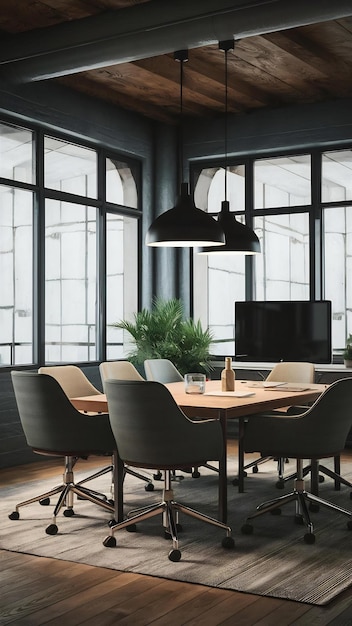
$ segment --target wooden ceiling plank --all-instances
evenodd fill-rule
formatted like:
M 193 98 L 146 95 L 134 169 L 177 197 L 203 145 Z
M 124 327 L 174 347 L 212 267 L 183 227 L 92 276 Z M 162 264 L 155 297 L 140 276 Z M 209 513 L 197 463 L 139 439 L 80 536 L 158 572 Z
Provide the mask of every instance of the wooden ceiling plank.
M 334 53 L 333 49 L 333 45 L 329 40 L 325 41 L 325 46 L 319 44 L 305 36 L 299 31 L 290 30 L 283 33 L 275 33 L 263 36 L 267 40 L 272 42 L 286 52 L 308 65 L 324 77 L 336 74 L 341 75 L 343 74 L 351 76 L 351 66 L 344 62 L 342 58 L 337 58 Z
M 261 70 L 263 74 L 262 78 L 266 80 L 270 77 L 275 80 L 280 81 L 280 91 L 284 92 L 283 85 L 287 84 L 290 93 L 292 89 L 317 100 L 325 99 L 327 94 L 325 89 L 316 84 L 317 80 L 317 76 L 315 72 L 304 63 L 288 54 L 273 43 L 262 37 L 257 37 L 255 42 L 248 39 L 242 41 L 243 46 L 240 51 L 237 47 L 237 54 L 244 60 Z
M 138 98 L 132 99 L 129 93 L 124 93 L 120 91 L 107 90 L 103 89 L 101 83 L 88 77 L 82 77 L 79 81 L 75 81 L 75 77 L 70 76 L 61 78 L 55 80 L 71 89 L 74 85 L 74 90 L 85 94 L 91 97 L 99 99 L 130 111 L 133 111 L 149 118 L 168 124 L 175 124 L 175 115 L 171 108 L 163 107 L 155 107 L 148 101 Z

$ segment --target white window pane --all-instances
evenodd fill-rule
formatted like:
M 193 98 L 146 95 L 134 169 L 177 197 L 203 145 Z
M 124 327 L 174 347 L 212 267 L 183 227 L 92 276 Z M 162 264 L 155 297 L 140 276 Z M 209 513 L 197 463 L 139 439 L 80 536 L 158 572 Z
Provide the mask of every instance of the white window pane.
M 32 300 L 33 280 L 33 236 L 32 232 L 33 196 L 31 192 L 0 185 L 0 275 L 1 279 L 0 300 L 0 365 L 28 364 L 32 362 L 33 320 L 33 304 Z
M 259 238 L 261 246 L 261 254 L 254 257 L 255 265 L 255 300 L 304 300 L 309 299 L 309 221 L 308 214 L 286 214 L 255 218 L 254 228 Z
M 255 209 L 282 207 L 299 206 L 306 205 L 311 203 L 311 166 L 310 155 L 296 155 L 298 156 L 280 157 L 255 161 L 254 168 L 255 202 Z
M 130 167 L 125 163 L 120 161 L 107 158 L 106 161 L 106 199 L 108 202 L 122 205 L 132 208 L 138 208 L 138 200 L 136 184 Z
M 107 331 L 107 352 L 108 358 L 115 359 L 126 357 L 130 349 L 130 335 L 110 325 L 125 319 L 132 319 L 133 315 L 137 310 L 138 306 L 138 224 L 136 219 L 130 218 L 109 213 L 107 217 L 107 254 L 106 277 Z
M 34 183 L 34 164 L 33 157 L 34 147 L 33 132 L 23 128 L 3 123 L 0 123 L 0 175 L 1 177 L 22 182 L 30 183 Z
M 45 153 L 44 162 L 45 187 L 69 193 L 95 198 L 97 197 L 97 154 L 95 150 L 89 149 L 75 144 L 50 137 L 45 137 L 44 144 Z
M 333 351 L 339 351 L 344 348 L 347 336 L 352 333 L 352 291 L 351 287 L 352 277 L 352 207 L 332 207 L 324 210 L 324 266 L 325 288 L 324 297 L 332 301 L 332 339 Z
M 322 155 L 322 202 L 328 202 L 350 200 L 352 199 L 352 150 L 340 150 L 342 151 L 327 152 Z
M 46 286 L 46 361 L 87 361 L 92 354 L 96 355 L 95 344 L 89 347 L 90 339 L 89 326 L 96 326 L 96 208 L 56 201 L 48 201 L 46 205 L 46 226 L 45 230 L 46 252 L 46 270 L 45 274 Z

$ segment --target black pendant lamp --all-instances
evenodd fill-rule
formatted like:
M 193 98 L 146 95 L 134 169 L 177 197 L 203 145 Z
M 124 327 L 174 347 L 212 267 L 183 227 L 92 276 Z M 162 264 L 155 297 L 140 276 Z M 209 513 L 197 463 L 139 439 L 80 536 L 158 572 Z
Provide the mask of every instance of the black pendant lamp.
M 227 198 L 227 177 L 228 173 L 227 152 L 228 132 L 227 128 L 228 120 L 228 72 L 227 61 L 228 51 L 234 48 L 234 40 L 219 41 L 219 48 L 224 51 L 225 55 L 225 199 L 222 203 L 220 212 L 217 218 L 218 222 L 225 234 L 225 245 L 217 248 L 208 247 L 208 246 L 201 247 L 196 251 L 200 254 L 209 255 L 239 254 L 252 255 L 260 253 L 260 243 L 258 238 L 254 231 L 248 226 L 238 221 L 233 213 L 230 212 L 230 207 Z
M 188 183 L 182 182 L 180 194 L 174 207 L 168 210 L 155 219 L 147 231 L 145 242 L 148 246 L 163 247 L 223 246 L 225 242 L 224 232 L 219 221 L 195 206 L 194 200 L 189 193 Z M 180 161 L 180 173 L 182 178 L 183 171 L 183 63 L 188 60 L 188 50 L 175 51 L 174 59 L 180 62 L 180 114 L 181 122 Z

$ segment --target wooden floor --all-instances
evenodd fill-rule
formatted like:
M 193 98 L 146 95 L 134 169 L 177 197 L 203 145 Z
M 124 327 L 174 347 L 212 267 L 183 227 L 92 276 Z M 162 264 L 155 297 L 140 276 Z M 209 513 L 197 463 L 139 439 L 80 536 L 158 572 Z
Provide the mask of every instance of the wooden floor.
M 120 572 L 102 568 L 0 550 L 0 625 L 11 624 L 18 626 L 60 625 L 69 626 L 81 624 L 99 626 L 118 624 L 136 626 L 176 626 L 187 625 L 214 626 L 218 625 L 241 626 L 285 626 L 291 624 L 298 626 L 321 626 L 325 625 L 352 626 L 352 588 L 347 590 L 326 607 L 315 607 L 310 605 L 225 590 L 210 588 L 195 584 L 182 583 L 148 576 Z M 53 461 L 0 470 L 0 486 L 57 476 L 58 466 L 61 473 L 61 463 Z M 102 460 L 93 459 L 87 461 L 85 468 L 100 466 Z M 352 451 L 346 451 L 341 462 L 352 462 Z M 346 549 L 352 549 L 351 537 L 346 536 Z

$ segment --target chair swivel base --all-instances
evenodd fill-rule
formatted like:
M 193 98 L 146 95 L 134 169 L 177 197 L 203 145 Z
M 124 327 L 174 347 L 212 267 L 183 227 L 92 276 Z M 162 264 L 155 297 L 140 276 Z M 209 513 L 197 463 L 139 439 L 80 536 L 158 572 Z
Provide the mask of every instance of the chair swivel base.
M 295 478 L 293 491 L 286 495 L 264 502 L 257 507 L 257 512 L 247 517 L 246 523 L 241 527 L 241 532 L 248 535 L 253 533 L 253 527 L 249 521 L 270 511 L 273 515 L 281 513 L 281 507 L 291 502 L 295 502 L 296 508 L 295 521 L 306 525 L 308 531 L 304 536 L 304 541 L 308 544 L 313 544 L 315 541 L 314 529 L 308 509 L 307 502 L 312 503 L 316 506 L 320 505 L 327 508 L 346 515 L 349 519 L 347 526 L 348 530 L 352 530 L 352 512 L 305 490 L 304 478 Z
M 173 546 L 168 555 L 169 560 L 176 562 L 181 559 L 181 551 L 179 550 L 178 533 L 180 529 L 178 522 L 178 513 L 180 512 L 204 522 L 223 529 L 226 531 L 226 537 L 223 538 L 222 545 L 225 549 L 232 549 L 235 545 L 234 540 L 231 535 L 231 528 L 225 524 L 215 519 L 201 513 L 185 505 L 176 502 L 173 498 L 173 491 L 170 487 L 171 480 L 170 471 L 168 470 L 164 472 L 164 483 L 163 496 L 160 503 L 133 511 L 127 519 L 110 527 L 110 533 L 103 542 L 104 547 L 116 547 L 115 532 L 124 528 L 134 532 L 136 523 L 155 516 L 162 513 L 165 536 L 172 538 Z
M 47 505 L 50 503 L 50 498 L 55 495 L 60 494 L 53 513 L 52 522 L 46 529 L 46 533 L 50 535 L 55 535 L 59 531 L 56 522 L 56 518 L 64 504 L 67 508 L 63 512 L 65 517 L 70 517 L 74 515 L 73 502 L 73 497 L 74 493 L 80 499 L 88 500 L 97 505 L 114 514 L 114 502 L 107 499 L 104 495 L 87 488 L 82 485 L 82 481 L 76 484 L 73 480 L 73 467 L 76 460 L 72 457 L 65 457 L 65 470 L 62 484 L 44 493 L 17 504 L 15 510 L 8 517 L 12 520 L 18 520 L 20 517 L 19 509 L 24 506 L 37 502 Z

